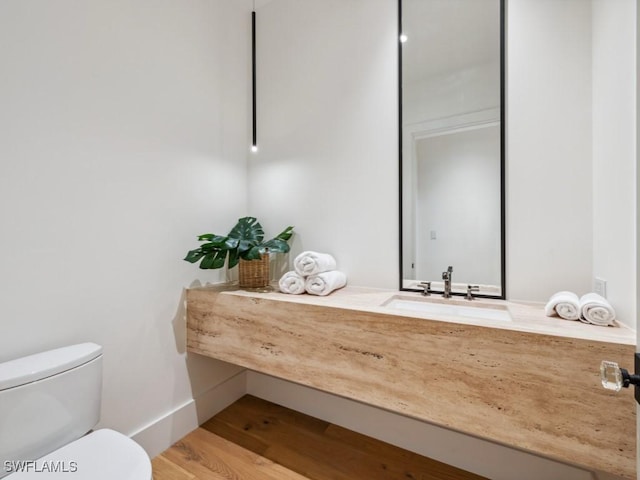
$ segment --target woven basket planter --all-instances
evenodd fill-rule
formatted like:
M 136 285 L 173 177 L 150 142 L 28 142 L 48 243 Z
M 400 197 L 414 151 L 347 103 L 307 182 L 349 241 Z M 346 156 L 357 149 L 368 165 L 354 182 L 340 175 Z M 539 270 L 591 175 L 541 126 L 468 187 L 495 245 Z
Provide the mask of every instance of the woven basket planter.
M 263 288 L 268 286 L 270 278 L 269 271 L 269 254 L 263 254 L 259 260 L 239 260 L 239 288 Z

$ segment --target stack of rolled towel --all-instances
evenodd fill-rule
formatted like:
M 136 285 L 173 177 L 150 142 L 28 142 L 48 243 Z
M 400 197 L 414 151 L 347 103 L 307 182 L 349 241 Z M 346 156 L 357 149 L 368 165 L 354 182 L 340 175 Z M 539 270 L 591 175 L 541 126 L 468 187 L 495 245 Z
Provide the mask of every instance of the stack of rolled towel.
M 609 302 L 603 297 L 595 293 L 589 293 L 579 297 L 575 293 L 567 291 L 562 291 L 553 295 L 545 306 L 545 314 L 548 316 L 558 316 L 564 319 L 571 320 L 579 320 L 582 322 L 602 326 L 615 326 L 614 320 L 616 316 L 615 311 Z
M 285 273 L 279 281 L 279 288 L 283 293 L 294 294 L 301 294 L 306 292 L 310 294 L 323 296 L 327 295 L 333 291 L 345 286 L 347 281 L 346 276 L 343 272 L 336 270 L 337 266 L 334 257 L 329 254 L 310 251 L 303 252 L 294 259 L 294 270 Z

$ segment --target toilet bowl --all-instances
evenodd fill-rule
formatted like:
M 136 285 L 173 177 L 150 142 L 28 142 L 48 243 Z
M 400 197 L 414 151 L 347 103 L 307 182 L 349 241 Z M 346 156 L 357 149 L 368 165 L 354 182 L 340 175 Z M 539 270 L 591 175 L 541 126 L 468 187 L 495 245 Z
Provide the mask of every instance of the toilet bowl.
M 7 476 L 4 480 L 24 480 L 28 479 L 65 480 L 73 479 L 84 480 L 152 480 L 152 473 L 149 458 L 144 450 L 135 442 L 122 434 L 110 429 L 100 429 L 62 447 L 57 450 L 34 461 L 5 465 L 18 471 Z
M 152 470 L 148 455 L 138 444 L 121 433 L 105 428 L 88 433 L 97 423 L 99 418 L 102 381 L 102 347 L 92 343 L 84 343 L 32 355 L 0 364 L 0 478 L 7 480 L 38 479 L 43 480 L 65 479 L 86 480 L 152 480 Z

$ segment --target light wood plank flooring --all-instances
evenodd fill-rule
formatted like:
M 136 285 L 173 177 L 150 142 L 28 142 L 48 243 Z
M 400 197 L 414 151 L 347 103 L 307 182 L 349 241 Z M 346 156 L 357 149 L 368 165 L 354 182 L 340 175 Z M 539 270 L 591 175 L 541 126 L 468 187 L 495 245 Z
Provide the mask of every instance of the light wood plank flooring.
M 361 479 L 467 480 L 478 480 L 484 478 L 340 427 L 252 396 L 246 395 L 152 460 L 154 480 L 206 480 L 210 479 L 241 480 L 347 480 Z

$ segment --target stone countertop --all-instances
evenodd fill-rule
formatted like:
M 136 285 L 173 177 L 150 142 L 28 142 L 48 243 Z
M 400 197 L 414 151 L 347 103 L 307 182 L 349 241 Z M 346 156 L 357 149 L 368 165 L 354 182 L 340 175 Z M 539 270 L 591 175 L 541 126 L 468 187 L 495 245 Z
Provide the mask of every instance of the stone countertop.
M 382 305 L 396 295 L 420 298 L 419 294 L 349 286 L 326 297 L 233 291 L 217 286 L 187 290 L 187 344 L 188 350 L 424 421 L 592 470 L 611 473 L 628 479 L 636 478 L 635 405 L 631 391 L 615 393 L 601 388 L 598 367 L 603 358 L 629 366 L 635 350 L 635 333 L 623 327 L 602 327 L 545 317 L 542 305 L 479 299 L 473 302 L 507 306 L 514 320 L 510 322 L 447 317 L 431 318 L 429 314 L 396 310 Z
M 443 299 L 441 295 L 436 294 L 426 297 L 417 292 L 380 289 L 366 287 L 348 286 L 334 292 L 327 296 L 318 296 L 306 294 L 296 295 L 285 294 L 275 290 L 263 293 L 247 291 L 221 285 L 208 285 L 194 289 L 225 292 L 234 295 L 340 308 L 404 317 L 409 317 L 494 328 L 588 340 L 592 340 L 629 345 L 636 345 L 636 331 L 617 321 L 615 327 L 604 327 L 559 318 L 545 316 L 543 303 L 479 298 L 469 301 L 460 296 L 455 296 L 450 299 Z M 388 307 L 384 304 L 395 298 L 450 304 L 456 304 L 471 307 L 493 307 L 506 308 L 512 317 L 512 321 L 484 319 L 440 315 Z

